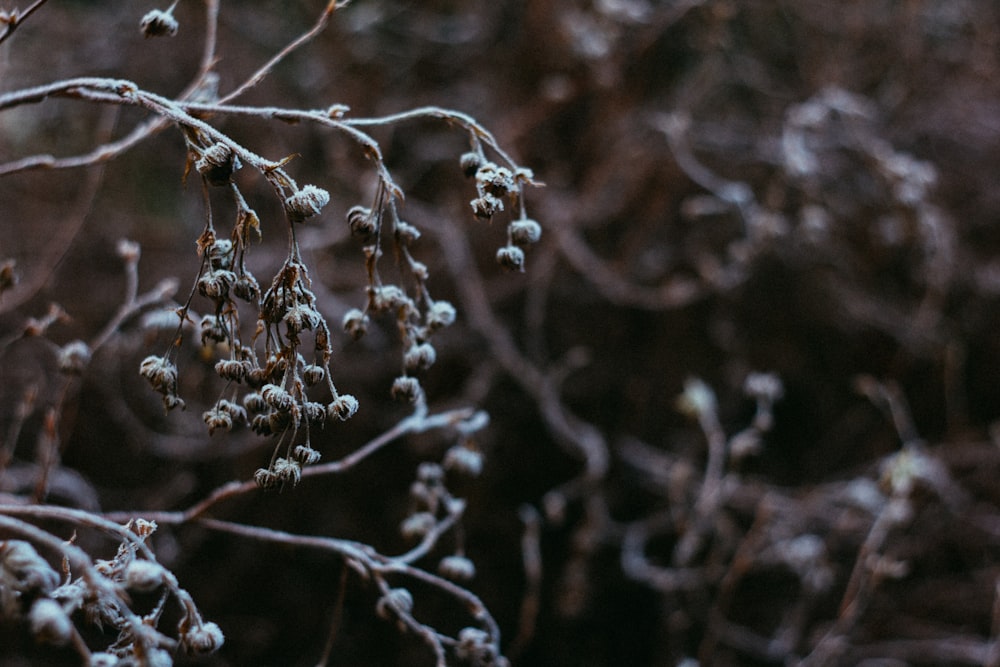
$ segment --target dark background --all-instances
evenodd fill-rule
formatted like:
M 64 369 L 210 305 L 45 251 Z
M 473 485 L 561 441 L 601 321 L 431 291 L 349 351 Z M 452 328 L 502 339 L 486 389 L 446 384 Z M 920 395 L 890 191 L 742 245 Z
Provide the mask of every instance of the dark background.
M 886 547 L 909 573 L 879 585 L 851 631 L 842 664 L 982 664 L 919 649 L 926 640 L 984 646 L 995 631 L 1000 456 L 989 432 L 1000 414 L 997 157 L 1000 152 L 1000 8 L 989 0 L 911 2 L 574 0 L 426 1 L 354 0 L 315 41 L 281 63 L 242 102 L 308 110 L 346 103 L 352 116 L 382 115 L 429 104 L 455 109 L 479 119 L 546 187 L 528 192 L 529 212 L 545 229 L 522 274 L 506 274 L 492 259 L 505 225 L 474 220 L 466 203 L 475 193 L 457 165 L 466 139 L 440 121 L 416 121 L 372 130 L 407 197 L 402 215 L 426 232 L 417 249 L 431 271 L 433 292 L 457 305 L 460 321 L 437 340 L 439 362 L 424 378 L 432 409 L 477 403 L 491 414 L 483 477 L 452 489 L 467 500 L 466 543 L 479 574 L 470 587 L 498 618 L 514 665 L 674 665 L 687 655 L 718 665 L 786 665 L 809 653 L 836 615 L 868 523 L 845 527 L 834 499 L 854 480 L 879 480 L 879 461 L 901 447 L 887 414 L 856 389 L 860 375 L 900 389 L 920 438 L 966 496 L 960 511 L 926 488 L 915 501 L 915 517 Z M 87 185 L 95 170 L 32 171 L 0 180 L 0 254 L 17 260 L 22 284 L 0 300 L 4 336 L 58 301 L 72 318 L 48 332 L 57 344 L 94 335 L 115 310 L 123 288 L 115 241 L 126 236 L 142 244 L 141 286 L 175 275 L 183 297 L 199 271 L 194 242 L 204 222 L 199 188 L 182 182 L 185 154 L 180 134 L 169 129 L 107 164 L 93 199 Z M 158 401 L 134 370 L 161 343 L 133 323 L 95 357 L 65 413 L 63 465 L 85 477 L 105 511 L 184 509 L 226 480 L 247 478 L 269 458 L 272 445 L 243 430 L 208 438 L 198 418 L 219 390 L 193 350 L 181 370 L 188 411 L 164 417 Z M 158 533 L 157 552 L 228 638 L 213 664 L 315 665 L 330 629 L 344 564 L 327 554 L 254 543 L 188 526 Z M 624 575 L 619 561 L 627 525 L 662 512 L 685 470 L 700 476 L 706 449 L 697 424 L 674 407 L 688 377 L 699 377 L 716 390 L 722 426 L 730 436 L 750 423 L 755 405 L 740 389 L 750 371 L 774 371 L 785 387 L 760 453 L 739 464 L 739 488 L 716 519 L 699 587 L 669 594 Z M 178 94 L 198 69 L 202 17 L 199 3 L 181 2 L 177 38 L 143 40 L 136 27 L 146 6 L 52 0 L 0 47 L 2 92 L 78 75 L 115 76 L 167 96 Z M 419 461 L 439 459 L 450 442 L 434 435 L 397 443 L 346 474 L 240 499 L 215 510 L 221 518 L 295 532 L 363 540 L 387 554 L 406 548 L 396 529 L 407 510 L 407 489 Z M 348 237 L 343 213 L 369 195 L 371 167 L 349 140 L 304 125 L 222 118 L 217 127 L 269 159 L 297 153 L 290 172 L 331 191 L 332 205 L 302 237 L 323 310 L 333 323 L 364 300 L 360 246 Z M 502 327 L 533 367 L 562 380 L 558 408 L 595 429 L 610 458 L 608 470 L 568 496 L 563 518 L 544 514 L 543 498 L 584 471 L 578 451 L 472 318 L 457 286 L 473 277 L 454 263 L 454 231 L 453 222 L 473 246 L 476 274 Z M 400 354 L 389 322 L 358 343 L 339 336 L 333 365 L 336 383 L 363 402 L 357 417 L 323 433 L 324 461 L 343 455 L 394 424 L 406 411 L 387 396 Z M 143 116 L 75 101 L 52 100 L 0 113 L 0 162 L 44 151 L 68 156 L 91 148 L 113 112 L 117 137 Z M 316 20 L 322 2 L 223 2 L 220 24 L 220 90 L 225 93 Z M 348 576 L 343 617 L 330 664 L 432 664 L 422 644 L 374 616 L 375 590 Z M 770 535 L 816 534 L 824 541 L 834 583 L 822 594 L 808 595 L 789 568 L 735 560 L 767 501 L 777 503 Z M 57 387 L 50 348 L 25 340 L 3 349 L 3 418 L 33 382 L 45 403 Z M 800 105 L 837 89 L 859 110 L 832 112 L 807 133 L 818 167 L 810 176 L 794 175 L 781 145 Z M 534 630 L 518 632 L 528 584 L 522 566 L 520 511 L 527 505 L 542 511 L 542 575 Z M 286 246 L 279 213 L 263 182 L 244 175 L 263 220 L 263 243 L 250 254 L 257 276 L 271 276 Z M 685 155 L 723 183 L 742 183 L 753 205 L 752 220 L 719 199 Z M 58 660 L 8 628 L 3 636 L 5 665 Z M 810 602 L 790 647 L 770 653 L 766 642 L 803 598 Z M 898 191 L 918 169 L 906 157 L 933 167 L 936 182 L 907 200 Z M 31 462 L 39 418 L 32 417 L 17 444 L 17 461 Z M 666 565 L 676 535 L 668 530 L 648 545 L 649 558 Z M 461 615 L 427 605 L 442 632 L 457 632 Z M 718 613 L 755 637 L 742 642 L 718 628 Z M 677 149 L 664 130 L 682 116 L 690 121 Z M 721 604 L 720 578 L 708 573 L 742 573 Z M 898 158 L 895 177 L 877 156 Z

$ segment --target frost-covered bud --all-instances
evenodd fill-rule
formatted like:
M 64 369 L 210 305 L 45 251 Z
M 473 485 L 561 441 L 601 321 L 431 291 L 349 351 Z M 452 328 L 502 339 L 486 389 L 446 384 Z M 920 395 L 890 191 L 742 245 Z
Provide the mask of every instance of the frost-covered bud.
M 224 635 L 219 626 L 213 622 L 208 622 L 199 625 L 191 629 L 183 636 L 182 641 L 185 650 L 189 655 L 200 656 L 211 654 L 221 648 L 224 642 Z
M 246 376 L 248 368 L 247 363 L 235 360 L 221 360 L 216 363 L 214 368 L 217 375 L 222 379 L 229 381 L 241 382 Z
M 174 36 L 178 32 L 179 24 L 170 11 L 156 10 L 151 10 L 140 20 L 140 30 L 144 37 Z
M 308 218 L 319 214 L 324 206 L 330 202 L 330 194 L 325 190 L 313 185 L 307 185 L 285 199 L 285 209 L 290 219 L 294 222 L 300 222 Z
M 255 303 L 260 300 L 261 294 L 259 285 L 254 276 L 248 274 L 244 274 L 237 280 L 232 289 L 235 296 L 244 301 L 251 303 Z
M 459 164 L 465 176 L 470 178 L 473 177 L 484 163 L 484 158 L 479 152 L 470 151 L 461 155 L 459 159 Z
M 395 379 L 390 392 L 393 399 L 403 402 L 415 402 L 419 396 L 421 391 L 419 381 L 415 378 L 408 376 L 400 376 Z
M 541 237 L 542 229 L 537 221 L 530 219 L 521 219 L 511 222 L 509 227 L 510 237 L 513 244 L 520 246 L 530 245 L 538 242 Z
M 300 462 L 294 459 L 281 457 L 275 460 L 272 471 L 278 480 L 282 482 L 289 482 L 296 484 L 301 480 L 301 466 Z
M 82 340 L 76 340 L 67 344 L 60 349 L 58 357 L 59 368 L 61 372 L 71 375 L 80 375 L 83 371 L 91 359 L 91 351 L 88 345 Z
M 472 477 L 476 477 L 482 472 L 483 464 L 483 455 L 477 450 L 465 445 L 458 445 L 451 448 L 447 451 L 443 460 L 443 465 L 445 469 Z
M 227 239 L 218 239 L 210 244 L 207 249 L 207 253 L 211 268 L 216 270 L 229 269 L 232 263 L 233 255 L 233 242 Z
M 395 224 L 395 236 L 401 245 L 408 246 L 420 238 L 421 234 L 418 228 L 406 222 L 400 221 Z
M 203 420 L 208 427 L 209 433 L 211 436 L 215 430 L 220 429 L 227 431 L 231 431 L 233 424 L 233 420 L 231 414 L 219 409 L 217 406 L 203 413 Z
M 481 219 L 488 220 L 496 213 L 504 210 L 503 200 L 490 193 L 484 193 L 481 197 L 471 200 L 470 204 L 476 217 Z
M 449 326 L 454 323 L 456 316 L 456 311 L 453 305 L 447 301 L 435 301 L 430 306 L 427 311 L 426 317 L 428 326 L 433 330 L 435 330 Z
M 502 197 L 515 187 L 513 174 L 508 168 L 497 165 L 493 163 L 488 163 L 481 166 L 476 173 L 477 186 L 487 193 L 498 197 Z
M 265 402 L 277 410 L 284 412 L 290 412 L 295 405 L 295 400 L 290 393 L 278 385 L 272 384 L 266 384 L 261 390 L 260 394 Z
M 308 386 L 313 386 L 324 380 L 325 376 L 325 371 L 323 367 L 315 364 L 310 364 L 304 367 L 302 374 L 303 380 Z
M 260 468 L 255 473 L 254 480 L 258 487 L 263 489 L 272 488 L 277 485 L 278 481 L 279 481 L 277 477 L 270 469 Z
M 266 411 L 268 407 L 267 403 L 259 393 L 255 392 L 251 392 L 244 395 L 243 402 L 244 406 L 249 412 L 256 413 L 260 413 Z
M 433 365 L 436 360 L 436 350 L 430 343 L 422 343 L 413 345 L 408 349 L 404 355 L 404 365 L 407 372 L 415 372 L 425 370 Z
M 197 285 L 198 292 L 203 296 L 216 302 L 224 301 L 228 296 L 229 290 L 236 281 L 236 275 L 232 271 L 226 270 L 210 270 L 203 274 L 199 279 Z
M 474 563 L 467 557 L 459 555 L 452 555 L 444 558 L 439 562 L 438 571 L 440 575 L 455 582 L 467 582 L 471 580 L 475 577 L 476 571 Z
M 207 314 L 202 317 L 199 323 L 200 339 L 202 345 L 208 345 L 210 341 L 217 342 L 225 342 L 228 338 L 227 333 L 222 324 L 216 316 Z
M 347 394 L 341 394 L 327 406 L 327 416 L 331 419 L 335 418 L 341 421 L 345 421 L 354 415 L 357 411 L 359 406 L 359 402 L 353 395 Z
M 160 564 L 147 560 L 135 560 L 126 567 L 124 576 L 126 585 L 129 590 L 141 593 L 148 593 L 154 591 L 164 582 L 164 569 Z
M 400 525 L 400 532 L 403 537 L 407 539 L 414 540 L 422 538 L 433 530 L 438 522 L 430 512 L 416 512 L 407 517 Z
M 297 445 L 293 451 L 293 457 L 304 466 L 312 465 L 320 460 L 321 454 L 316 450 L 306 445 Z
M 358 205 L 350 208 L 347 213 L 347 219 L 352 235 L 359 237 L 363 239 L 367 239 L 375 235 L 378 229 L 375 217 L 372 213 L 371 209 Z
M 140 366 L 140 374 L 147 379 L 156 390 L 165 393 L 173 393 L 176 386 L 177 378 L 177 370 L 175 365 L 164 357 L 150 355 L 145 358 Z
M 207 148 L 195 162 L 195 167 L 208 183 L 214 186 L 224 186 L 230 183 L 231 177 L 234 172 L 240 169 L 242 165 L 230 146 L 222 142 L 218 142 Z
M 466 627 L 461 630 L 458 635 L 458 641 L 455 647 L 456 656 L 462 660 L 476 664 L 495 664 L 497 658 L 495 649 L 490 642 L 488 633 L 478 628 Z
M 344 331 L 350 335 L 353 339 L 357 340 L 364 336 L 367 330 L 369 319 L 360 309 L 351 309 L 344 315 L 342 323 Z
M 758 398 L 772 404 L 783 397 L 784 388 L 780 379 L 776 374 L 770 373 L 750 373 L 746 378 L 744 385 L 744 390 L 747 395 L 754 398 Z
M 431 462 L 425 462 L 418 465 L 416 476 L 419 481 L 428 484 L 435 484 L 441 482 L 444 476 L 444 472 L 442 468 L 439 464 Z
M 400 614 L 408 614 L 412 611 L 413 605 L 413 598 L 411 592 L 404 588 L 391 588 L 388 593 L 379 599 L 376 606 L 376 612 L 379 617 L 388 620 L 394 616 Z
M 520 271 L 524 271 L 525 256 L 524 252 L 520 247 L 509 245 L 500 248 L 496 254 L 496 259 L 499 264 L 506 269 Z
M 73 626 L 69 617 L 61 605 L 53 599 L 47 598 L 40 598 L 34 602 L 28 615 L 28 619 L 32 634 L 36 640 L 45 643 L 61 646 L 69 642 L 73 632 Z

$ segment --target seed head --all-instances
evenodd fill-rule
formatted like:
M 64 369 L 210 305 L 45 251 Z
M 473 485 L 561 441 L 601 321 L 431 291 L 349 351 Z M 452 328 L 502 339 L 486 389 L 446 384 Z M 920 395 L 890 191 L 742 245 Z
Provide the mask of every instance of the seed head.
M 430 343 L 422 343 L 413 345 L 408 349 L 404 355 L 404 366 L 407 372 L 415 372 L 425 370 L 433 365 L 436 359 L 436 350 Z
M 504 210 L 503 200 L 490 193 L 485 193 L 479 197 L 470 201 L 470 204 L 476 217 L 482 219 L 487 220 L 491 219 L 494 214 Z
M 228 144 L 218 142 L 207 148 L 195 162 L 195 167 L 208 183 L 214 186 L 224 186 L 230 183 L 232 174 L 243 166 Z
M 438 571 L 445 578 L 458 582 L 465 582 L 469 581 L 475 577 L 476 571 L 474 563 L 468 558 L 460 555 L 452 555 L 444 558 L 439 562 Z
M 456 316 L 456 311 L 453 305 L 447 301 L 435 301 L 429 307 L 426 314 L 427 324 L 432 330 L 440 329 L 449 326 L 454 323 Z
M 341 421 L 345 421 L 354 415 L 357 411 L 359 406 L 359 402 L 353 395 L 347 394 L 341 394 L 327 406 L 327 416 L 331 419 L 337 419 Z
M 352 235 L 364 239 L 372 238 L 378 231 L 377 222 L 372 214 L 371 209 L 359 205 L 351 207 L 347 214 L 347 219 Z
M 58 362 L 60 371 L 70 375 L 80 375 L 90 361 L 91 357 L 91 351 L 88 345 L 82 340 L 75 340 L 64 346 L 60 349 Z
M 393 399 L 403 402 L 408 402 L 412 403 L 416 401 L 420 394 L 421 390 L 419 381 L 415 378 L 406 375 L 397 377 L 394 381 L 390 392 Z
M 461 155 L 459 159 L 459 164 L 465 176 L 470 178 L 475 175 L 479 168 L 484 164 L 484 160 L 481 154 L 472 150 Z
M 188 631 L 181 640 L 186 652 L 190 655 L 197 656 L 203 656 L 216 652 L 224 643 L 224 636 L 219 626 L 213 622 L 203 623 Z

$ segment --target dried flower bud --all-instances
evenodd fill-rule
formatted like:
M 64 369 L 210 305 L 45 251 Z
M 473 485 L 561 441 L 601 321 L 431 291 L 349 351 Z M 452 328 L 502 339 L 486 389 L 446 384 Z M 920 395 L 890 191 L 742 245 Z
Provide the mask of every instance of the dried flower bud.
M 73 625 L 63 606 L 51 598 L 40 598 L 34 602 L 28 615 L 28 619 L 32 634 L 38 641 L 59 646 L 64 645 L 69 642 L 73 632 Z
M 225 300 L 228 296 L 229 290 L 236 280 L 236 275 L 232 271 L 226 270 L 208 270 L 198 280 L 197 287 L 199 294 L 218 303 Z
M 160 564 L 147 560 L 135 560 L 126 567 L 124 577 L 127 588 L 133 591 L 141 593 L 148 593 L 154 591 L 162 584 L 164 577 L 164 569 Z
M 293 451 L 293 457 L 300 462 L 302 466 L 306 466 L 314 464 L 320 460 L 321 454 L 316 450 L 306 445 L 297 445 Z
M 267 384 L 262 387 L 260 394 L 265 402 L 277 410 L 284 412 L 288 412 L 292 410 L 295 405 L 295 400 L 290 393 L 278 385 L 272 384 Z
M 378 232 L 377 221 L 369 208 L 358 205 L 350 208 L 347 214 L 347 219 L 350 230 L 353 235 L 363 239 L 368 239 L 374 236 Z
M 378 312 L 382 312 L 390 310 L 412 310 L 414 306 L 413 302 L 400 287 L 393 285 L 385 285 L 375 289 L 372 300 L 372 309 Z
M 154 389 L 162 393 L 171 394 L 175 393 L 177 378 L 177 370 L 175 365 L 164 357 L 150 355 L 145 358 L 140 366 L 140 374 L 150 382 Z
M 479 169 L 484 163 L 484 158 L 479 152 L 470 151 L 461 155 L 459 159 L 459 164 L 465 176 L 470 178 L 476 174 Z
M 472 477 L 476 477 L 482 472 L 483 464 L 483 458 L 482 453 L 468 445 L 458 445 L 451 448 L 447 451 L 443 460 L 443 465 L 445 469 Z
M 80 375 L 90 361 L 91 357 L 91 351 L 88 345 L 82 340 L 76 340 L 67 344 L 60 349 L 58 361 L 60 371 L 70 375 Z
M 273 433 L 271 426 L 271 412 L 257 414 L 251 421 L 250 425 L 252 431 L 264 437 L 272 435 Z
M 331 419 L 335 418 L 345 422 L 357 412 L 359 406 L 359 402 L 353 395 L 347 394 L 341 394 L 327 406 L 327 416 Z
M 406 222 L 400 221 L 395 224 L 395 236 L 401 245 L 408 246 L 420 238 L 421 234 L 419 230 L 414 226 Z
M 433 330 L 435 330 L 449 326 L 454 323 L 456 316 L 456 311 L 453 305 L 447 301 L 435 301 L 429 307 L 426 314 L 427 325 Z
M 208 427 L 210 436 L 218 429 L 229 431 L 232 429 L 233 423 L 232 415 L 216 406 L 211 409 L 203 413 L 203 419 Z
M 328 417 L 327 406 L 322 403 L 313 401 L 305 401 L 302 405 L 302 413 L 306 421 L 320 425 L 324 423 Z
M 200 337 L 202 345 L 208 345 L 209 341 L 220 342 L 225 342 L 228 338 L 227 332 L 221 324 L 218 317 L 214 315 L 203 315 L 199 323 Z
M 309 306 L 300 304 L 289 309 L 282 318 L 290 335 L 298 334 L 303 330 L 314 330 L 319 326 L 322 321 L 322 316 L 313 308 Z
M 441 482 L 444 476 L 444 472 L 442 468 L 439 464 L 431 462 L 425 462 L 418 465 L 416 476 L 419 481 L 428 484 L 436 484 Z
M 244 380 L 247 374 L 248 368 L 248 363 L 235 360 L 221 360 L 216 363 L 214 368 L 217 375 L 222 379 L 228 381 L 240 382 Z
M 517 246 L 509 245 L 500 248 L 497 252 L 496 257 L 497 262 L 506 269 L 510 270 L 523 271 L 524 269 L 525 255 L 523 250 Z
M 467 627 L 461 630 L 458 635 L 458 641 L 455 647 L 456 656 L 460 659 L 473 664 L 496 664 L 498 660 L 495 647 L 490 643 L 489 634 L 479 628 Z
M 351 309 L 344 315 L 342 324 L 344 331 L 350 335 L 353 339 L 357 340 L 364 336 L 367 330 L 369 319 L 360 309 Z
M 240 169 L 242 165 L 230 146 L 222 142 L 218 142 L 207 148 L 195 162 L 195 167 L 199 173 L 203 175 L 207 182 L 214 186 L 224 186 L 230 183 L 232 174 Z
M 230 268 L 233 256 L 233 242 L 227 239 L 217 239 L 208 246 L 207 253 L 211 268 L 217 270 Z
M 438 571 L 440 575 L 455 582 L 467 582 L 471 580 L 475 577 L 476 571 L 474 563 L 468 558 L 460 555 L 453 555 L 443 558 L 438 565 Z
M 281 457 L 275 460 L 272 471 L 278 480 L 282 482 L 291 482 L 293 485 L 298 483 L 301 478 L 301 464 L 295 459 Z
M 325 190 L 313 185 L 307 185 L 285 199 L 285 208 L 290 219 L 294 222 L 301 222 L 305 219 L 319 214 L 324 206 L 330 202 L 330 194 Z
M 486 193 L 481 196 L 470 201 L 470 204 L 476 217 L 481 219 L 488 220 L 496 213 L 504 210 L 503 200 L 490 193 Z
M 541 227 L 537 221 L 530 219 L 522 219 L 511 222 L 509 229 L 510 237 L 513 244 L 520 246 L 530 245 L 536 243 L 540 240 L 542 231 Z
M 179 26 L 177 21 L 173 16 L 171 11 L 155 10 L 151 10 L 141 19 L 140 26 L 140 30 L 144 37 L 174 36 L 178 31 Z
M 259 302 L 261 295 L 259 284 L 253 276 L 249 274 L 241 275 L 233 286 L 233 294 L 238 298 L 249 303 L 255 303 Z
M 411 593 L 405 588 L 391 588 L 388 593 L 379 599 L 376 606 L 376 612 L 379 617 L 388 620 L 397 615 L 402 614 L 408 614 L 412 611 L 413 605 L 413 598 Z
M 420 394 L 421 390 L 419 382 L 416 378 L 404 375 L 396 378 L 393 383 L 390 393 L 393 399 L 403 402 L 416 402 Z
M 243 399 L 243 405 L 249 412 L 256 413 L 264 412 L 267 408 L 267 404 L 258 392 L 248 392 Z
M 308 364 L 303 370 L 302 374 L 303 380 L 307 386 L 313 386 L 323 381 L 326 375 L 324 367 L 314 364 Z
M 189 655 L 202 656 L 216 652 L 224 643 L 224 636 L 219 626 L 213 622 L 201 624 L 190 630 L 183 636 L 182 641 L 185 650 Z
M 269 469 L 259 468 L 254 475 L 254 480 L 258 487 L 263 489 L 272 488 L 277 485 L 278 481 L 277 477 Z
M 408 349 L 404 355 L 404 365 L 407 372 L 414 372 L 424 370 L 433 365 L 436 359 L 436 350 L 430 343 L 422 343 L 413 345 Z
M 438 523 L 434 516 L 429 512 L 416 512 L 407 517 L 403 521 L 400 526 L 400 532 L 403 537 L 409 540 L 417 540 L 422 538 L 433 530 Z

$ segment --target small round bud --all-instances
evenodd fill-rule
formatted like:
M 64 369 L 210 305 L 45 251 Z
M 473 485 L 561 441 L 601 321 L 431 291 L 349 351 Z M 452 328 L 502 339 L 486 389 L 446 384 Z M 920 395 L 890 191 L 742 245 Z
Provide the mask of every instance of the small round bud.
M 140 24 L 140 30 L 144 37 L 174 36 L 178 32 L 179 24 L 170 11 L 156 10 L 152 10 L 142 17 Z
M 354 415 L 357 411 L 359 406 L 359 402 L 353 395 L 347 394 L 341 394 L 327 406 L 327 414 L 328 418 L 335 418 L 341 421 L 345 421 Z
M 404 365 L 407 372 L 415 372 L 425 370 L 433 365 L 436 360 L 436 350 L 430 343 L 422 343 L 413 345 L 408 349 L 404 355 Z
M 449 326 L 454 323 L 456 316 L 456 311 L 454 307 L 450 302 L 444 301 L 435 301 L 429 306 L 426 317 L 428 326 L 432 329 L 435 330 Z
M 405 588 L 391 588 L 388 593 L 379 599 L 376 606 L 376 612 L 379 617 L 388 620 L 400 614 L 408 614 L 412 611 L 413 605 L 413 598 L 411 593 Z
M 429 512 L 417 512 L 404 519 L 400 526 L 400 532 L 404 538 L 411 540 L 416 540 L 424 537 L 434 529 L 437 523 L 434 515 Z
M 305 219 L 319 214 L 324 206 L 328 205 L 330 198 L 329 192 L 314 185 L 307 185 L 285 199 L 285 208 L 290 219 L 294 222 L 301 222 Z
M 482 472 L 483 464 L 483 457 L 481 452 L 467 445 L 458 445 L 451 448 L 447 451 L 443 460 L 443 465 L 446 470 L 452 471 L 472 477 L 476 477 Z
M 357 340 L 364 336 L 367 331 L 369 319 L 360 309 L 351 309 L 344 315 L 342 323 L 344 329 L 353 339 Z
M 465 176 L 470 178 L 474 176 L 479 169 L 484 164 L 484 159 L 481 154 L 473 151 L 464 153 L 460 156 L 459 161 L 460 166 Z
M 207 148 L 195 162 L 195 167 L 210 185 L 217 186 L 224 186 L 230 183 L 232 174 L 243 166 L 228 144 L 218 142 Z
M 503 200 L 490 193 L 484 193 L 481 197 L 471 200 L 470 204 L 476 217 L 481 219 L 488 220 L 496 213 L 504 210 Z
M 347 214 L 347 219 L 352 235 L 365 239 L 372 237 L 377 233 L 377 222 L 370 208 L 357 205 L 350 208 Z
M 509 227 L 510 237 L 513 244 L 520 246 L 530 245 L 536 243 L 540 240 L 542 231 L 541 227 L 537 221 L 530 219 L 520 219 L 512 222 Z
M 442 576 L 453 581 L 460 582 L 467 582 L 471 580 L 475 577 L 476 571 L 474 563 L 468 558 L 460 555 L 452 555 L 444 558 L 439 562 L 438 571 Z
M 293 455 L 296 460 L 300 462 L 302 466 L 312 465 L 320 460 L 321 456 L 320 452 L 306 445 L 297 445 L 293 451 Z
M 141 593 L 148 593 L 154 591 L 162 584 L 164 577 L 164 570 L 160 564 L 147 560 L 135 560 L 128 565 L 125 570 L 125 584 L 130 590 Z
M 252 275 L 246 274 L 239 277 L 233 287 L 233 294 L 238 298 L 250 303 L 255 303 L 259 301 L 261 296 L 260 286 Z
M 34 602 L 29 613 L 28 618 L 32 634 L 40 642 L 61 646 L 69 642 L 73 632 L 73 626 L 69 617 L 61 605 L 53 599 L 47 598 L 40 598 Z
M 126 263 L 134 263 L 138 261 L 141 253 L 141 248 L 138 242 L 123 238 L 118 241 L 116 245 L 116 252 Z
M 313 386 L 323 381 L 325 377 L 325 371 L 323 367 L 315 364 L 310 364 L 305 367 L 302 374 L 303 380 L 307 386 Z
M 403 402 L 408 402 L 412 403 L 416 401 L 420 394 L 421 390 L 418 379 L 408 376 L 400 376 L 395 379 L 390 392 L 393 399 Z
M 190 655 L 197 656 L 207 655 L 213 653 L 223 646 L 224 640 L 224 636 L 219 626 L 213 622 L 208 622 L 200 625 L 190 630 L 182 639 L 182 643 L 186 652 Z
M 81 340 L 75 340 L 62 347 L 59 352 L 58 358 L 59 368 L 61 372 L 71 375 L 80 375 L 86 367 L 91 358 L 91 351 L 88 345 Z
M 524 270 L 525 255 L 523 250 L 517 246 L 509 245 L 501 248 L 497 251 L 496 258 L 497 262 L 504 268 L 509 270 L 520 271 Z

